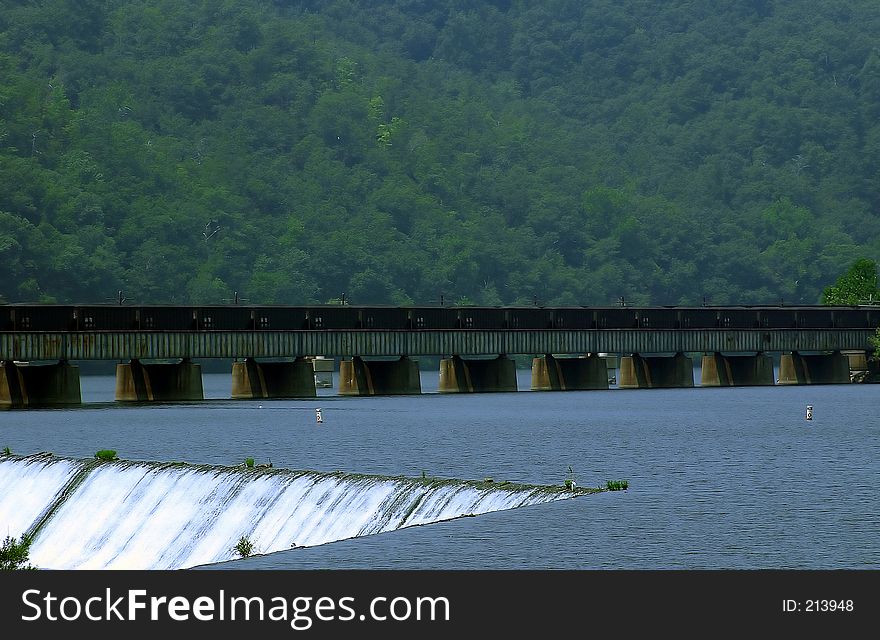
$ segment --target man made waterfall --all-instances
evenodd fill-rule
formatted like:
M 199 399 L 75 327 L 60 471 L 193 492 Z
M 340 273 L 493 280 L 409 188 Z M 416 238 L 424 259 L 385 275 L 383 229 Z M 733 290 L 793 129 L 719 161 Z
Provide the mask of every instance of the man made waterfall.
M 299 546 L 309 546 L 455 518 L 569 498 L 592 490 L 500 483 L 320 473 L 308 471 L 146 462 L 77 460 L 42 454 L 27 457 L 0 456 L 0 534 L 16 537 L 26 533 L 34 537 L 29 561 L 41 569 L 175 569 L 234 559 L 236 542 L 244 535 L 252 542 L 256 553 L 267 553 Z
M 9 535 L 16 537 L 28 530 L 52 504 L 57 501 L 62 491 L 76 473 L 80 465 L 72 460 L 38 456 L 40 457 L 22 458 L 4 457 L 0 459 L 0 538 Z

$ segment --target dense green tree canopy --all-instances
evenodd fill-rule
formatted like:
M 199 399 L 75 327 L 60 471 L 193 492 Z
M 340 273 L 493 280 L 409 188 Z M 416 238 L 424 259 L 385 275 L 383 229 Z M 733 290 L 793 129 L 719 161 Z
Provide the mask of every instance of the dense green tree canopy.
M 840 276 L 834 284 L 824 288 L 822 299 L 823 304 L 836 305 L 880 304 L 880 292 L 877 285 L 877 265 L 873 260 L 858 259 L 847 272 Z
M 237 293 L 252 304 L 321 302 L 345 295 L 353 303 L 436 303 L 440 299 L 481 303 L 611 304 L 620 296 L 642 303 L 817 303 L 824 287 L 858 257 L 880 254 L 880 13 L 873 1 L 741 0 L 545 0 L 320 0 L 4 0 L 0 10 L 0 301 L 105 301 L 123 289 L 131 302 L 220 303 Z

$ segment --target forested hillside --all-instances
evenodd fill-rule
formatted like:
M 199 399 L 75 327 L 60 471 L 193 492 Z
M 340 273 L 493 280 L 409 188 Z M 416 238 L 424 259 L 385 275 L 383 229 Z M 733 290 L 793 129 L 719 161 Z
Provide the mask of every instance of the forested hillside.
M 325 302 L 342 296 L 353 303 L 480 303 L 612 304 L 621 296 L 634 303 L 818 303 L 824 288 L 858 257 L 880 257 L 880 10 L 875 0 L 817 2 L 805 0 L 299 0 L 0 0 L 0 301 L 105 301 L 121 290 L 133 302 L 223 303 L 236 293 L 250 304 Z

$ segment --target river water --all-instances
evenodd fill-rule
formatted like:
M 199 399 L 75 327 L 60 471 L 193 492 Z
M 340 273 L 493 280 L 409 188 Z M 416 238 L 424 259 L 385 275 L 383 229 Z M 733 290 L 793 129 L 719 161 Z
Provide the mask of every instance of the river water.
M 345 568 L 446 569 L 545 569 L 878 568 L 880 564 L 880 494 L 875 487 L 880 467 L 880 385 L 849 385 L 566 392 L 529 392 L 529 371 L 519 371 L 519 393 L 437 395 L 437 373 L 422 372 L 423 396 L 340 398 L 333 389 L 320 389 L 317 400 L 231 401 L 229 374 L 204 374 L 206 402 L 152 406 L 115 404 L 112 376 L 82 377 L 82 408 L 0 412 L 0 445 L 22 455 L 46 451 L 69 457 L 91 457 L 98 449 L 115 449 L 123 459 L 235 465 L 250 457 L 284 468 L 322 471 L 472 479 L 560 485 L 572 472 L 578 486 L 604 485 L 607 480 L 628 479 L 630 490 L 596 494 L 217 564 L 211 567 L 254 569 Z M 804 420 L 807 404 L 813 405 L 813 420 Z M 315 408 L 322 408 L 323 423 L 316 424 Z

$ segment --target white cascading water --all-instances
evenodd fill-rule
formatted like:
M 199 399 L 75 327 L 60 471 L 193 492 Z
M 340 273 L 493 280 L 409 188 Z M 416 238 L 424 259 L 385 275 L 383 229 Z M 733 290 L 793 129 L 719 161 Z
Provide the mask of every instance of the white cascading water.
M 72 460 L 48 458 L 44 456 L 36 456 L 28 458 L 0 458 L 0 539 L 9 536 L 17 538 L 36 522 L 47 508 L 57 500 L 62 490 L 81 467 L 81 463 Z
M 98 463 L 40 455 L 23 458 L 0 456 L 0 532 L 17 537 L 35 531 L 29 562 L 42 569 L 178 569 L 237 558 L 234 546 L 243 535 L 253 543 L 256 553 L 267 553 L 299 546 L 310 546 L 407 527 L 572 497 L 580 493 L 553 487 L 499 485 L 462 481 L 445 481 L 294 471 L 118 461 Z

